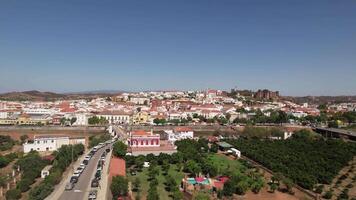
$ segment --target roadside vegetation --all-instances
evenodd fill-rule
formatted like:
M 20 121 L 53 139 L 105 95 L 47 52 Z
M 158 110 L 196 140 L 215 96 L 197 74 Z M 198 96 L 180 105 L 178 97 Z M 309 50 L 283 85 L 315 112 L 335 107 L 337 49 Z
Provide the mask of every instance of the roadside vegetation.
M 40 175 L 41 171 L 49 162 L 45 160 L 41 159 L 40 155 L 35 151 L 31 151 L 31 152 L 24 156 L 18 159 L 14 166 L 14 169 L 17 169 L 19 167 L 22 173 L 20 181 L 16 183 L 16 188 L 8 190 L 6 193 L 6 198 L 9 199 L 20 199 L 21 197 L 21 193 L 28 191 L 30 187 Z
M 60 148 L 52 154 L 56 157 L 55 158 L 53 162 L 52 167 L 50 170 L 50 174 L 37 186 L 32 189 L 31 190 L 29 196 L 29 200 L 42 200 L 46 198 L 54 190 L 54 186 L 58 184 L 61 181 L 63 172 L 64 172 L 71 163 L 76 161 L 79 157 L 79 156 L 83 154 L 85 149 L 83 145 L 81 144 L 77 144 L 75 145 L 65 145 Z
M 6 167 L 6 166 L 17 158 L 18 158 L 18 153 L 11 153 L 4 155 L 5 156 L 1 155 L 0 156 L 0 168 L 2 168 Z
M 244 139 L 226 140 L 231 144 L 232 144 L 246 156 L 260 163 L 275 172 L 280 172 L 286 177 L 290 178 L 293 182 L 307 189 L 312 190 L 318 184 L 330 184 L 333 179 L 338 173 L 356 154 L 356 143 L 347 143 L 340 140 L 326 140 L 317 136 L 308 130 L 301 130 L 293 135 L 292 139 L 284 140 L 263 140 L 254 138 Z
M 50 194 L 53 190 L 55 185 L 61 181 L 63 173 L 66 169 L 73 161 L 77 160 L 79 156 L 84 152 L 84 147 L 81 143 L 76 145 L 65 145 L 60 148 L 52 154 L 55 158 L 51 164 L 49 160 L 45 160 L 41 158 L 38 152 L 32 151 L 24 156 L 19 158 L 14 165 L 14 169 L 21 169 L 21 179 L 17 182 L 16 187 L 6 192 L 6 199 L 12 199 L 14 200 L 22 198 L 22 193 L 29 191 L 29 195 L 28 199 L 33 200 L 42 200 Z M 35 183 L 40 176 L 42 170 L 45 166 L 52 164 L 52 169 L 51 167 L 50 173 L 40 184 L 32 188 L 31 185 Z
M 10 149 L 15 145 L 16 141 L 14 140 L 9 136 L 0 135 L 0 151 L 5 151 Z
M 94 135 L 89 137 L 89 148 L 91 148 L 98 145 L 100 143 L 105 143 L 103 142 L 107 141 L 111 139 L 111 136 L 108 134 L 103 134 L 101 135 Z

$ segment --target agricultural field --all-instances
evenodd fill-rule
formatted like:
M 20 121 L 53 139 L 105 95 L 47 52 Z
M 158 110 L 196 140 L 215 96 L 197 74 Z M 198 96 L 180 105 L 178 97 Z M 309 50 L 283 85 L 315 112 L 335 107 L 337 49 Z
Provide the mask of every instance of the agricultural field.
M 141 185 L 141 189 L 140 196 L 145 198 L 148 194 L 149 186 L 149 180 L 148 182 L 149 177 L 148 172 L 149 174 L 148 168 L 144 168 L 143 167 L 142 172 L 137 172 L 137 174 L 132 176 L 129 172 L 128 175 L 128 179 L 131 183 L 135 182 L 136 177 L 140 180 Z M 163 172 L 161 167 L 157 167 L 159 168 L 159 172 L 157 176 L 158 183 L 157 190 L 157 191 L 160 196 L 160 200 L 169 200 L 171 199 L 169 195 L 170 195 L 165 189 L 165 175 L 163 175 Z M 168 171 L 168 175 L 172 176 L 175 180 L 178 185 L 181 181 L 184 176 L 184 173 L 180 170 L 177 169 L 177 165 L 172 164 L 174 165 L 170 165 L 170 169 Z M 135 197 L 137 196 L 137 192 L 133 192 L 133 193 Z
M 241 150 L 242 154 L 260 163 L 275 172 L 279 172 L 289 178 L 294 182 L 303 187 L 310 190 L 314 190 L 317 184 L 330 184 L 335 176 L 338 174 L 341 169 L 347 165 L 350 160 L 356 155 L 356 143 L 347 143 L 340 140 L 326 140 L 322 138 L 311 135 L 307 131 L 302 131 L 296 134 L 294 138 L 286 140 L 277 140 L 245 139 L 231 140 L 227 141 L 238 149 Z

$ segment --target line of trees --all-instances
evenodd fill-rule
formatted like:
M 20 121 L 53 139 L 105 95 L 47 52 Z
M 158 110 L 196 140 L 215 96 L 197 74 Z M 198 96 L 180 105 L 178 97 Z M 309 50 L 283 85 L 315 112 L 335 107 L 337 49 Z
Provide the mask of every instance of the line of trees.
M 112 182 L 110 186 L 111 191 L 113 196 L 113 199 L 117 199 L 118 197 L 122 197 L 127 196 L 128 192 L 128 181 L 125 177 L 121 176 L 114 176 L 112 180 Z
M 104 125 L 108 124 L 108 122 L 104 117 L 100 117 L 94 116 L 89 118 L 88 119 L 88 124 L 93 125 Z
M 76 161 L 79 157 L 79 156 L 83 154 L 85 149 L 84 145 L 80 144 L 75 144 L 77 145 L 65 145 L 60 148 L 52 154 L 56 157 L 55 158 L 53 162 L 52 167 L 50 170 L 50 174 L 37 186 L 30 190 L 29 196 L 29 200 L 42 200 L 44 199 L 53 192 L 55 185 L 56 185 L 61 181 L 63 172 L 64 172 L 71 163 Z

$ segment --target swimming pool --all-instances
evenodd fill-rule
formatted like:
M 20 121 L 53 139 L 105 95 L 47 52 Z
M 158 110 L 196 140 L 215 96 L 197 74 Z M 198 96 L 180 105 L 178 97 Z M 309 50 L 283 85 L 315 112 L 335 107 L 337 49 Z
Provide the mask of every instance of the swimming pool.
M 209 185 L 210 183 L 208 179 L 206 177 L 202 182 L 198 182 L 194 179 L 196 178 L 187 178 L 187 182 L 190 184 L 195 185 L 196 184 Z

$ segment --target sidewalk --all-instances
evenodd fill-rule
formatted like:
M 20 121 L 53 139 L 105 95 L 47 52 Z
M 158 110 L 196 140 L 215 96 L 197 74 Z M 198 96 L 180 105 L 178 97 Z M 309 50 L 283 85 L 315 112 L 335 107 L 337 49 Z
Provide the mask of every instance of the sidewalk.
M 112 153 L 112 148 L 110 147 L 111 149 L 109 153 L 108 153 L 106 157 L 105 162 L 104 168 L 102 173 L 102 177 L 99 184 L 100 184 L 100 188 L 98 189 L 97 198 L 98 199 L 110 199 L 108 198 L 107 198 L 107 194 L 111 193 L 110 192 L 109 174 L 109 170 Z

